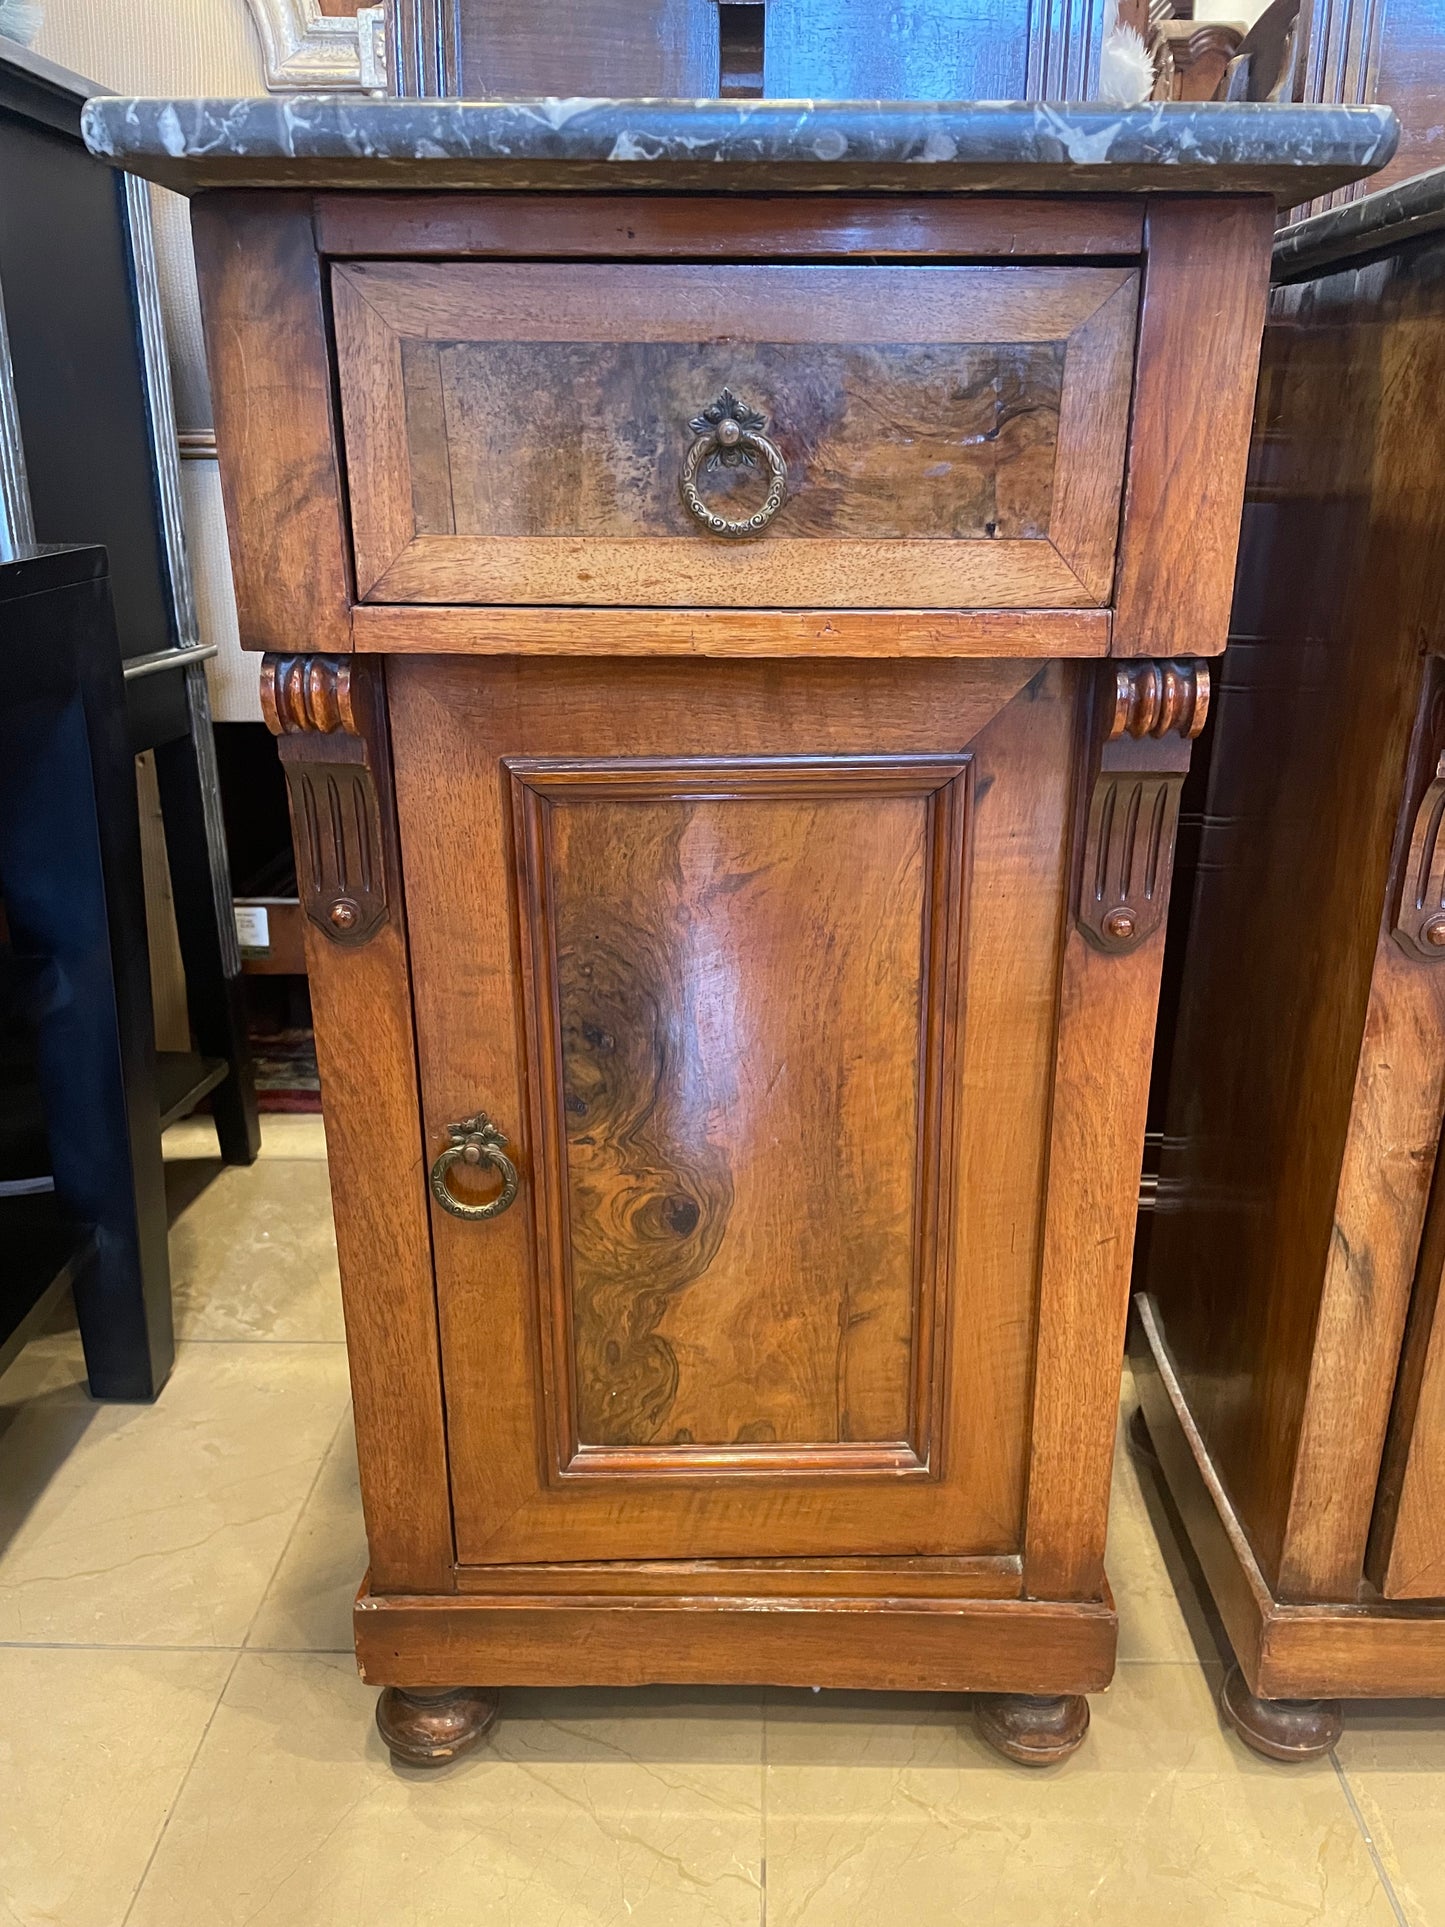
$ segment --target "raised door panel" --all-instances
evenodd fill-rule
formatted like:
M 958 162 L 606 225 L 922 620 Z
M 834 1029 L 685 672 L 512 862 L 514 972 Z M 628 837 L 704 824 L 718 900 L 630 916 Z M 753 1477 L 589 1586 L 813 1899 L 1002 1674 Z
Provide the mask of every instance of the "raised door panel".
M 585 265 L 375 261 L 336 265 L 332 280 L 359 593 L 379 603 L 1078 608 L 1102 606 L 1111 595 L 1139 283 L 1134 268 L 1089 266 Z M 723 447 L 711 435 L 732 422 L 747 433 Z
M 509 762 L 514 832 L 520 831 L 526 1029 L 533 1068 L 547 1304 L 545 1375 L 562 1475 L 835 1467 L 925 1473 L 937 1427 L 934 1331 L 944 1287 L 936 1215 L 951 1142 L 956 990 L 967 829 L 968 758 L 758 758 Z
M 432 1214 L 459 1562 L 1008 1555 L 1020 1549 L 1075 706 L 1074 671 L 1028 664 L 713 666 L 705 683 L 683 666 L 416 661 L 388 665 L 428 1147 L 435 1157 L 452 1123 L 483 1108 L 507 1131 L 521 1180 L 517 1207 L 483 1224 Z

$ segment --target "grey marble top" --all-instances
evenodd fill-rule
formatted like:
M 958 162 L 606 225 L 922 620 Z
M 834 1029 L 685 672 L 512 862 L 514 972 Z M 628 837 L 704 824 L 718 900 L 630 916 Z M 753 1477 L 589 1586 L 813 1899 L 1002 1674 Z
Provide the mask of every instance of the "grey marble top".
M 346 94 L 234 99 L 98 98 L 84 107 L 84 135 L 93 153 L 183 193 L 214 187 L 688 189 L 1057 192 L 1269 192 L 1284 205 L 1296 204 L 1376 170 L 1393 156 L 1399 127 L 1388 107 L 1168 103 L 1129 109 L 1083 104 L 548 99 L 488 102 L 379 100 Z
M 1273 275 L 1277 283 L 1308 278 L 1445 227 L 1445 167 L 1412 178 L 1282 229 L 1275 241 Z

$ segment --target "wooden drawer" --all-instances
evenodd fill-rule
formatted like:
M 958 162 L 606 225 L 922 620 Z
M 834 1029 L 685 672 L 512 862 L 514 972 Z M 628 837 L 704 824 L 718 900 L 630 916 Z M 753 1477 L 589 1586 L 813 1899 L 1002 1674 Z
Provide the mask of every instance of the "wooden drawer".
M 1138 269 L 1126 266 L 905 266 L 582 264 L 378 260 L 335 263 L 331 276 L 358 596 L 379 603 L 778 607 L 1095 608 L 1111 599 L 1138 307 Z M 772 472 L 768 451 L 747 440 L 721 450 L 705 414 L 728 391 L 748 413 L 740 425 L 771 443 L 786 470 L 786 495 L 766 526 L 739 537 L 714 528 L 711 517 L 747 523 L 764 505 Z M 701 437 L 694 508 L 683 499 L 683 463 Z

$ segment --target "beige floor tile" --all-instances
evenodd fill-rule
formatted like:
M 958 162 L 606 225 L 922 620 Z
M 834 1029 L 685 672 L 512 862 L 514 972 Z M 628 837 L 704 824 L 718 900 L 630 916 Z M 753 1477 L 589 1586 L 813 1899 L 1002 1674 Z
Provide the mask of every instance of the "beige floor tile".
M 320 1115 L 263 1114 L 261 1118 L 261 1157 L 304 1158 L 325 1158 L 326 1150 L 323 1120 Z M 163 1134 L 163 1151 L 166 1158 L 219 1160 L 219 1147 L 213 1119 L 205 1113 L 199 1113 L 178 1121 Z
M 262 1158 L 250 1167 L 171 1163 L 166 1176 L 172 1216 L 170 1248 L 177 1335 L 182 1339 L 316 1340 L 342 1342 L 344 1330 L 327 1164 L 322 1160 Z
M 1346 1703 L 1344 1732 L 1336 1752 L 1411 1927 L 1445 1927 L 1445 1855 L 1442 1851 L 1442 1824 L 1445 1820 L 1445 1705 L 1435 1701 Z
M 1093 1730 L 1073 1760 L 1042 1773 L 1013 1768 L 986 1750 L 960 1712 L 919 1702 L 790 1701 L 769 1707 L 766 1729 L 768 1927 L 874 1927 L 887 1920 L 919 1927 L 1026 1927 L 1105 1923 L 1112 1927 L 1395 1927 L 1395 1915 L 1329 1762 L 1284 1774 L 1255 1759 L 1219 1730 L 1210 1695 L 1218 1674 L 1183 1663 L 1123 1666 L 1110 1692 L 1093 1700 Z
M 247 1643 L 252 1648 L 350 1652 L 352 1645 L 352 1604 L 368 1560 L 360 1498 L 353 1427 L 348 1414 L 336 1436 L 260 1608 Z
M 1213 1615 L 1200 1594 L 1193 1571 L 1175 1533 L 1156 1480 L 1137 1466 L 1123 1441 L 1123 1422 L 1115 1456 L 1106 1563 L 1119 1621 L 1118 1661 L 1175 1661 L 1183 1663 L 1216 1663 L 1223 1656 L 1212 1630 Z M 1132 1412 L 1132 1402 L 1124 1407 L 1124 1422 Z
M 627 1923 L 629 1927 L 758 1927 L 761 1842 L 760 1716 L 756 1702 L 654 1695 L 509 1695 L 498 1732 L 478 1753 L 439 1774 L 394 1771 L 371 1724 L 375 1697 L 344 1658 L 247 1654 L 240 1660 L 139 1896 L 129 1927 L 500 1927 L 593 1927 L 593 1923 Z
M 113 1927 L 122 1920 L 233 1662 L 230 1654 L 0 1648 L 0 1920 L 29 1927 Z
M 157 1645 L 242 1643 L 348 1400 L 345 1352 L 341 1345 L 183 1345 L 173 1376 L 155 1405 L 93 1404 L 87 1397 L 78 1340 L 69 1335 L 32 1344 L 0 1384 L 0 1640 Z

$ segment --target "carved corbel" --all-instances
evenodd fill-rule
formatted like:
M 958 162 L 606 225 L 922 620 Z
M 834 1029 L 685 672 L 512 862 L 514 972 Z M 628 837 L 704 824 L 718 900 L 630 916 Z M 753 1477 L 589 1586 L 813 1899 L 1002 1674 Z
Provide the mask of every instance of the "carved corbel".
M 1209 672 L 1205 662 L 1142 662 L 1113 666 L 1113 684 L 1101 706 L 1100 746 L 1079 867 L 1077 919 L 1087 939 L 1100 950 L 1120 955 L 1138 947 L 1158 928 L 1167 905 L 1182 784 L 1189 765 L 1191 744 L 1205 725 L 1209 702 Z
M 1400 872 L 1392 934 L 1397 942 L 1411 957 L 1445 963 L 1445 668 L 1438 661 L 1431 664 L 1431 682 L 1426 694 L 1411 763 L 1417 771 L 1410 793 L 1424 780 Z
M 387 921 L 393 860 L 383 831 L 377 784 L 380 743 L 372 665 L 337 657 L 267 655 L 262 662 L 261 697 L 266 724 L 276 736 L 288 786 L 301 903 L 309 919 L 333 942 L 362 945 Z

